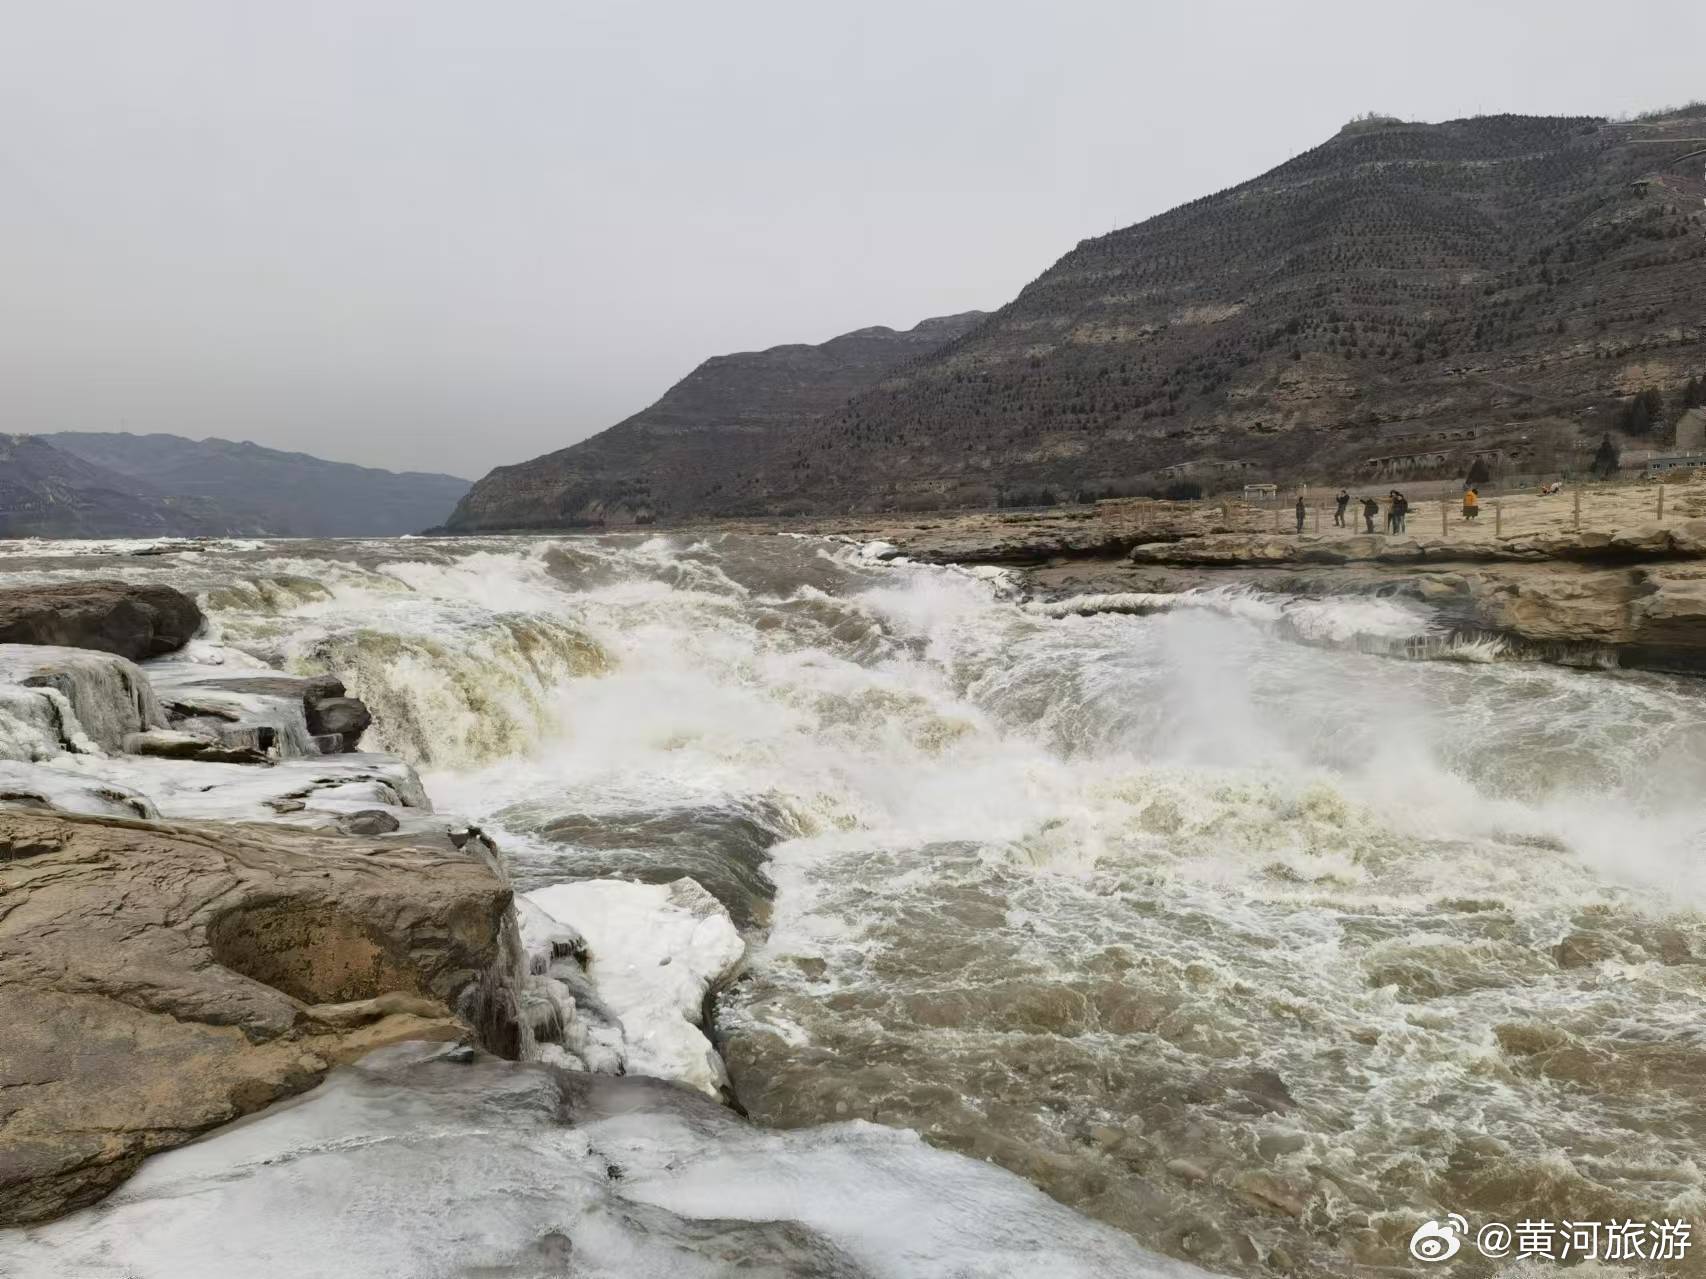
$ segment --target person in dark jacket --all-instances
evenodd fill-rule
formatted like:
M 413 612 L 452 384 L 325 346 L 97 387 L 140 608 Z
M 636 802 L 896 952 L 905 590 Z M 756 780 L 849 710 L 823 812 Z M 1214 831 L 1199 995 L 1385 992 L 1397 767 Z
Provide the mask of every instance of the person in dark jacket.
M 1306 507 L 1304 497 L 1300 494 L 1297 499 L 1295 509 L 1297 531 L 1300 535 L 1303 531 L 1306 515 Z
M 1408 505 L 1407 500 L 1397 489 L 1389 490 L 1388 499 L 1387 528 L 1388 534 L 1398 534 L 1405 532 L 1405 520 Z
M 1376 499 L 1366 497 L 1361 500 L 1361 504 L 1367 533 L 1371 534 L 1375 532 L 1374 521 L 1379 512 L 1379 505 Z
M 1334 521 L 1336 526 L 1346 527 L 1346 510 L 1351 499 L 1347 490 L 1341 489 L 1335 500 L 1336 506 Z

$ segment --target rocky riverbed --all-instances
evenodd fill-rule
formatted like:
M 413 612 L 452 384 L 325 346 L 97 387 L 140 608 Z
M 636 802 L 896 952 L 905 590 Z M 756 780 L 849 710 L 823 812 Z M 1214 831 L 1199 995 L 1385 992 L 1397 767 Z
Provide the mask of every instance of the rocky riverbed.
M 0 1045 L 0 1202 L 30 1222 L 0 1233 L 0 1271 L 27 1277 L 490 1273 L 922 1275 L 1234 1273 L 1253 1277 L 1412 1272 L 1406 1241 L 1428 1219 L 1697 1219 L 1705 834 L 1691 785 L 1706 758 L 1705 687 L 1692 677 L 1615 668 L 1621 651 L 1582 641 L 1574 617 L 1551 652 L 1442 607 L 1453 574 L 1586 575 L 1686 571 L 1688 528 L 1531 549 L 1554 530 L 1442 561 L 1428 538 L 1318 541 L 1226 528 L 1200 503 L 1118 554 L 1082 519 L 1067 544 L 1006 512 L 942 545 L 704 530 L 598 537 L 0 546 L 10 590 L 121 582 L 193 596 L 204 618 L 181 647 L 132 659 L 56 632 L 4 650 L 0 686 L 2 1014 L 54 1028 Z M 963 555 L 993 528 L 1020 529 L 1001 562 L 921 564 L 909 554 Z M 94 1087 L 129 1025 L 137 1030 L 107 1108 Z
M 595 878 L 565 866 L 551 882 L 519 895 L 493 836 L 467 820 L 436 812 L 412 763 L 379 747 L 368 706 L 327 673 L 286 673 L 223 638 L 190 596 L 159 584 L 103 580 L 0 586 L 0 612 L 16 642 L 0 644 L 0 1025 L 0 1231 L 0 1273 L 26 1278 L 111 1275 L 131 1279 L 213 1279 L 239 1268 L 274 1276 L 437 1274 L 804 1275 L 1198 1275 L 1051 1201 L 1015 1175 L 927 1148 L 911 1134 L 854 1122 L 769 1134 L 736 1114 L 725 1064 L 707 1032 L 711 998 L 740 970 L 748 945 L 725 904 L 690 877 Z M 32 573 L 60 573 L 65 557 L 30 549 Z M 400 740 L 433 727 L 416 713 Z
M 6 633 L 42 641 L 0 644 L 0 1020 L 16 1031 L 0 1040 L 1 1226 L 50 1218 L 110 1193 L 146 1156 L 316 1084 L 329 1069 L 394 1042 L 449 1041 L 504 1057 L 621 1074 L 630 1064 L 717 1094 L 722 1065 L 697 1027 L 707 989 L 739 960 L 742 945 L 724 910 L 688 880 L 677 889 L 621 883 L 564 886 L 542 903 L 518 902 L 491 839 L 464 821 L 435 813 L 414 769 L 394 755 L 357 749 L 372 717 L 336 678 L 270 671 L 240 651 L 194 639 L 204 620 L 195 600 L 169 587 L 98 581 L 0 590 Z M 634 945 L 653 947 L 675 921 L 724 930 L 706 963 L 692 943 L 647 956 L 649 965 L 681 961 L 666 979 L 629 972 Z M 623 920 L 591 950 L 572 920 Z

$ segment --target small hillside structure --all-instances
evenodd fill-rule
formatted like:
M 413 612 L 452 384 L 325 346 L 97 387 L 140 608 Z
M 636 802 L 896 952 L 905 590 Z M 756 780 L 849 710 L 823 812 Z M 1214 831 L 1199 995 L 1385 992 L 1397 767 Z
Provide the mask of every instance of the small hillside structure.
M 1682 454 L 1706 452 L 1706 407 L 1698 407 L 1685 412 L 1676 424 L 1675 453 Z

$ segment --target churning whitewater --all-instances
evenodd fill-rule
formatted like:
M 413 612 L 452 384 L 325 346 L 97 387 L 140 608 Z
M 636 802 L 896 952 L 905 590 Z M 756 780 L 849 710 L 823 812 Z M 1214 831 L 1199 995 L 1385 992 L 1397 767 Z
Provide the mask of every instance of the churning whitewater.
M 436 805 L 468 816 L 497 841 L 517 886 L 548 908 L 556 886 L 587 879 L 694 880 L 725 906 L 747 943 L 741 976 L 714 996 L 714 1056 L 700 1091 L 727 1089 L 760 1125 L 810 1133 L 729 1137 L 721 1175 L 655 1192 L 651 1204 L 694 1193 L 747 1220 L 735 1182 L 774 1176 L 777 1157 L 850 1206 L 836 1179 L 874 1176 L 866 1125 L 839 1154 L 816 1125 L 865 1120 L 998 1165 L 1148 1248 L 1222 1271 L 1266 1266 L 1319 1275 L 1410 1265 L 1405 1243 L 1419 1222 L 1457 1211 L 1503 1220 L 1698 1217 L 1706 1212 L 1706 1120 L 1697 1082 L 1706 1072 L 1706 823 L 1694 789 L 1706 763 L 1706 702 L 1694 683 L 1670 677 L 1561 669 L 1450 641 L 1419 605 L 1206 594 L 1027 607 L 1006 574 L 885 561 L 865 548 L 805 537 L 727 535 L 227 544 L 124 562 L 126 577 L 166 581 L 201 596 L 218 645 L 297 672 L 336 672 L 375 712 L 369 742 L 415 763 Z M 644 1180 L 720 1140 L 714 1123 L 673 1118 L 647 1136 L 636 1111 L 599 1120 Z M 885 1232 L 928 1232 L 916 1204 L 892 1220 L 841 1225 L 849 1253 L 885 1273 L 936 1273 Z M 1008 1192 L 913 1143 L 907 1173 L 946 1189 L 939 1231 L 970 1196 Z M 1112 1236 L 1086 1222 L 1033 1273 L 1120 1273 Z M 322 1090 L 358 1133 L 387 1124 L 378 1074 Z M 14 544 L 7 562 L 21 580 L 98 572 L 102 554 L 79 563 Z M 261 1159 L 279 1134 L 218 1154 L 220 1137 L 153 1178 L 207 1176 L 210 1159 Z M 458 1090 L 445 1132 L 474 1143 L 482 1100 Z M 504 1186 L 522 1184 L 531 1146 L 488 1155 Z M 540 1184 L 580 1178 L 583 1150 Z M 1002 1273 L 972 1248 L 962 1273 Z M 389 1088 L 432 1067 L 404 1061 Z

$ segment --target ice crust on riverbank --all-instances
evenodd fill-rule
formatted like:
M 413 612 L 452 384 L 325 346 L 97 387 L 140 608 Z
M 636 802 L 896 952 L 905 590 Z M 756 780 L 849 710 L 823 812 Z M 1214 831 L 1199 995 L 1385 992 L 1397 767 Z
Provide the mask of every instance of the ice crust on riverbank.
M 622 1024 L 626 1072 L 676 1081 L 716 1097 L 729 1083 L 722 1061 L 701 1027 L 706 993 L 734 973 L 746 948 L 726 909 L 693 879 L 683 878 L 667 884 L 642 884 L 611 880 L 591 880 L 549 886 L 527 894 L 524 901 L 558 923 L 574 929 L 585 940 L 586 971 L 606 1009 Z
M 128 734 L 166 727 L 166 716 L 146 675 L 138 666 L 123 657 L 84 649 L 32 644 L 0 644 L 0 685 L 8 689 L 1 705 L 16 727 L 0 728 L 0 746 L 10 759 L 40 758 L 56 749 L 90 753 L 119 750 Z
M 685 1279 L 761 1275 L 848 1279 L 970 1275 L 985 1279 L 1188 1279 L 1206 1272 L 1150 1253 L 1120 1234 L 1058 1205 L 1016 1176 L 987 1164 L 932 1149 L 911 1133 L 856 1121 L 793 1132 L 764 1131 L 694 1093 L 652 1081 L 576 1074 L 404 1045 L 334 1073 L 313 1093 L 152 1160 L 104 1204 L 35 1229 L 0 1234 L 0 1272 L 19 1279 L 222 1279 L 241 1272 L 290 1279 L 484 1274 L 519 1278 L 572 1273 L 600 1279 Z

